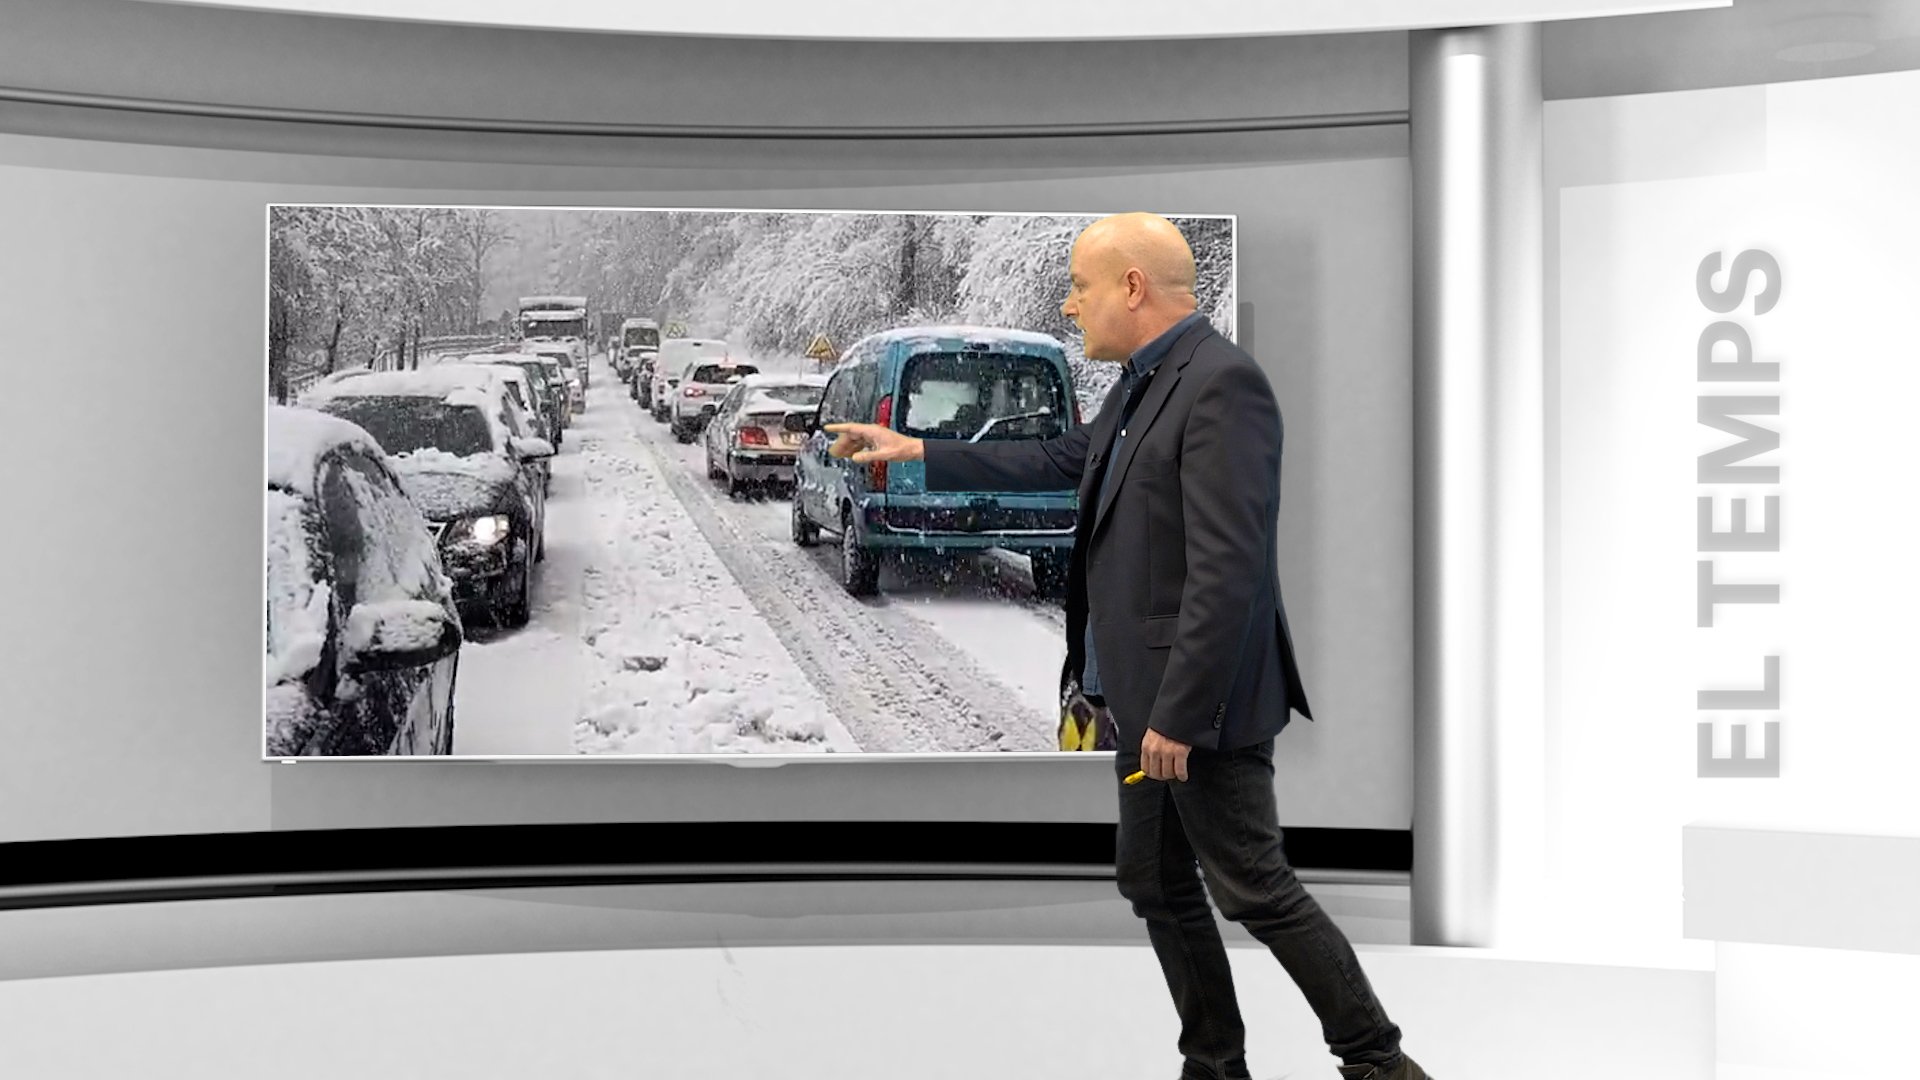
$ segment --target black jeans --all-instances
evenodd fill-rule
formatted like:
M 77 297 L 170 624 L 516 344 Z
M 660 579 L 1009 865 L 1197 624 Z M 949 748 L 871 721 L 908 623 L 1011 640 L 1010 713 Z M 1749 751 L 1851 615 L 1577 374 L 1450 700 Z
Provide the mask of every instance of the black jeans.
M 1244 1031 L 1225 947 L 1207 900 L 1209 892 L 1225 918 L 1241 924 L 1279 960 L 1321 1022 L 1328 1048 L 1346 1064 L 1393 1065 L 1400 1061 L 1400 1029 L 1388 1019 L 1345 936 L 1301 885 L 1284 855 L 1274 793 L 1273 739 L 1232 751 L 1190 750 L 1187 781 L 1121 783 L 1116 863 L 1119 889 L 1145 923 L 1181 1020 L 1179 1048 L 1186 1058 L 1182 1076 L 1194 1080 L 1246 1077 Z M 1138 750 L 1116 752 L 1116 777 L 1122 778 L 1140 769 Z

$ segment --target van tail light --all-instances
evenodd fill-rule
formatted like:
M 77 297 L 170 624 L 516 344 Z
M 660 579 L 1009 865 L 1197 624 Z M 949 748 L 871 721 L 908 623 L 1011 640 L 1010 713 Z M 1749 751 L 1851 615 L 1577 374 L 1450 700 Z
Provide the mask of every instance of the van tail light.
M 888 472 L 887 463 L 883 461 L 869 464 L 870 485 L 874 491 L 885 491 L 888 483 Z M 873 421 L 876 426 L 891 427 L 892 395 L 887 395 L 882 397 L 876 406 Z
M 738 429 L 737 435 L 739 443 L 744 446 L 770 446 L 770 441 L 765 430 L 758 427 L 744 426 Z

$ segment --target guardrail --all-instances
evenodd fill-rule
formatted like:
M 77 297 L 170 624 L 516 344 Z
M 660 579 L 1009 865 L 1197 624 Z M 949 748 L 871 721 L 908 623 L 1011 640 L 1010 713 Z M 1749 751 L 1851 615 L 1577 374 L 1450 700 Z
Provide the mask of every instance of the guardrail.
M 422 338 L 415 346 L 419 354 L 490 348 L 504 340 L 492 335 L 453 335 L 433 338 Z M 289 400 L 293 400 L 327 376 L 316 363 L 309 363 L 306 370 L 288 376 L 286 380 Z M 397 368 L 401 350 L 396 344 L 382 349 L 376 356 L 374 362 L 368 366 L 376 370 L 393 370 Z

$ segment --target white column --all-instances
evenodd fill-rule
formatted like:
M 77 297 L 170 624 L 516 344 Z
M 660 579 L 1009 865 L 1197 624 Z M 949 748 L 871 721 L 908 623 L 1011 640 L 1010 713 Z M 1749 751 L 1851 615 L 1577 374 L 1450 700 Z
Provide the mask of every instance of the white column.
M 1414 31 L 1409 45 L 1414 309 L 1416 777 L 1411 940 L 1418 945 L 1509 946 L 1530 935 L 1533 890 L 1543 861 L 1544 613 L 1542 89 L 1538 24 Z

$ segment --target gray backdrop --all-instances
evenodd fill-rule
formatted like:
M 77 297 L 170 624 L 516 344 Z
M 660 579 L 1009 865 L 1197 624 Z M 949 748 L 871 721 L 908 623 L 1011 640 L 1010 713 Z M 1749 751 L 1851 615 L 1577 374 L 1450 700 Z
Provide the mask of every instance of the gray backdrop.
M 0 135 L 0 283 L 20 328 L 0 340 L 7 370 L 5 484 L 15 516 L 0 568 L 5 679 L 0 679 L 0 841 L 124 834 L 426 824 L 727 818 L 1114 820 L 1110 767 L 1103 754 L 1021 762 L 824 760 L 789 763 L 497 763 L 478 761 L 267 764 L 260 762 L 262 369 L 266 203 L 358 202 L 1005 211 L 1237 214 L 1241 336 L 1273 378 L 1286 422 L 1281 549 L 1283 587 L 1317 724 L 1295 720 L 1276 754 L 1282 821 L 1294 825 L 1407 829 L 1411 813 L 1409 197 L 1404 127 L 1285 133 L 897 142 L 659 141 L 642 163 L 591 138 L 345 132 L 316 154 L 313 130 L 257 129 L 249 146 L 297 145 L 306 153 L 224 150 L 218 122 L 91 115 L 83 125 L 56 109 L 10 116 L 15 131 L 44 125 L 88 138 Z

